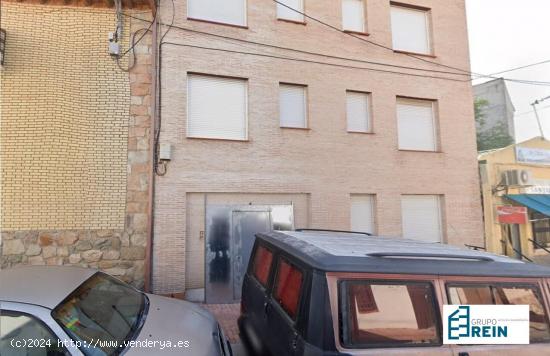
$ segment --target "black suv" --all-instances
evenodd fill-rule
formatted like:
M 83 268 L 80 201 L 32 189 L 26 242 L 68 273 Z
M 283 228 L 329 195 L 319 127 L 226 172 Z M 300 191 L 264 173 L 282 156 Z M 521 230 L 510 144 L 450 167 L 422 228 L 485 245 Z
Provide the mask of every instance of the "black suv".
M 383 237 L 373 237 L 355 233 L 305 231 L 301 232 L 275 232 L 257 235 L 247 272 L 244 278 L 239 326 L 242 339 L 255 355 L 410 355 L 470 355 L 514 354 L 531 355 L 550 354 L 550 328 L 548 320 L 550 285 L 550 268 L 491 254 L 446 245 Z M 442 310 L 444 304 L 530 304 L 530 345 L 447 345 L 442 342 Z

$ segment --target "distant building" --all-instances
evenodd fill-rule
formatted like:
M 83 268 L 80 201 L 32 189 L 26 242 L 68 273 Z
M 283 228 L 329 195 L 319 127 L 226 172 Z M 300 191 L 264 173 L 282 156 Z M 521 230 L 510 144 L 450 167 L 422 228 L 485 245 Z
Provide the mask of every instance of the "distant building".
M 484 125 L 476 124 L 476 128 L 479 133 L 489 138 L 507 133 L 513 141 L 508 143 L 500 144 L 501 140 L 490 140 L 489 146 L 482 149 L 484 150 L 501 148 L 515 142 L 514 117 L 515 110 L 505 83 L 504 79 L 496 79 L 488 82 L 473 86 L 474 95 L 476 100 L 486 100 L 487 104 L 482 109 Z
M 550 255 L 549 251 L 550 243 L 550 142 L 539 137 L 500 149 L 485 152 L 479 155 L 480 171 L 484 216 L 486 248 L 489 252 L 511 256 L 522 259 L 534 260 L 539 263 L 550 264 Z M 516 208 L 523 207 L 523 213 Z

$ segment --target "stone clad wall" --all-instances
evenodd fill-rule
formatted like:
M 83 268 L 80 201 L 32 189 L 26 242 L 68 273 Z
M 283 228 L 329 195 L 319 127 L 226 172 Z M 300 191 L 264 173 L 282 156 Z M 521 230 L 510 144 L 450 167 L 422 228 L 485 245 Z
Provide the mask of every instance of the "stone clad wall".
M 101 269 L 139 287 L 143 286 L 147 235 L 150 159 L 151 91 L 151 35 L 147 35 L 135 48 L 137 64 L 129 73 L 121 70 L 107 52 L 107 35 L 115 26 L 114 9 L 104 9 L 35 5 L 9 2 L 2 5 L 2 28 L 7 28 L 8 36 L 5 65 L 1 74 L 1 96 L 2 117 L 0 129 L 1 149 L 1 211 L 0 268 L 8 268 L 20 265 L 72 265 Z M 148 26 L 147 22 L 125 19 L 123 52 L 128 48 L 129 33 Z M 151 11 L 133 11 L 132 15 L 151 20 Z M 127 68 L 128 55 L 120 63 Z
M 132 233 L 109 230 L 67 230 L 62 232 L 56 231 L 41 232 L 35 231 L 6 232 L 2 233 L 3 247 L 0 269 L 20 264 L 35 265 L 73 265 L 100 269 L 127 282 L 134 282 L 140 286 L 143 280 L 146 235 L 142 233 Z

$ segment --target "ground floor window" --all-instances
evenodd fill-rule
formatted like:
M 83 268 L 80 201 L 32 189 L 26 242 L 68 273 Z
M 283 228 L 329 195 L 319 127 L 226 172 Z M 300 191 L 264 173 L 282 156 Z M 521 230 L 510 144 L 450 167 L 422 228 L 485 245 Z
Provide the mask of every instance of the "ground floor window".
M 532 227 L 533 239 L 536 243 L 534 247 L 539 250 L 540 246 L 550 246 L 550 217 L 540 213 L 536 212 L 531 212 Z

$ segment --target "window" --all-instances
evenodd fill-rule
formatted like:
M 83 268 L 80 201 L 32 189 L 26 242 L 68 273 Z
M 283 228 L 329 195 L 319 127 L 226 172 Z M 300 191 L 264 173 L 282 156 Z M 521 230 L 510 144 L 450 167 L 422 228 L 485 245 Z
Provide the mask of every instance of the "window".
M 280 126 L 288 128 L 307 128 L 307 103 L 306 86 L 287 84 L 280 84 Z
M 344 347 L 353 348 L 386 347 L 416 344 L 432 345 L 442 343 L 438 331 L 438 321 L 434 291 L 431 283 L 413 282 L 406 283 L 402 282 L 380 282 L 356 281 L 345 281 L 340 284 L 340 304 L 342 319 L 341 323 Z
M 247 140 L 247 80 L 213 76 L 191 74 L 188 78 L 188 106 L 187 137 L 237 140 Z
M 398 142 L 400 150 L 433 151 L 437 151 L 436 127 L 434 113 L 434 101 L 398 98 L 397 103 L 398 133 Z
M 533 244 L 535 249 L 540 249 L 539 245 L 545 247 L 550 246 L 550 219 L 546 215 L 536 212 L 532 212 L 531 217 L 532 221 L 532 230 L 534 239 L 537 244 Z
M 265 287 L 267 284 L 271 268 L 273 257 L 273 253 L 264 246 L 259 245 L 255 253 L 254 259 L 253 270 L 254 275 L 259 282 Z
M 351 231 L 371 233 L 375 233 L 375 199 L 374 195 L 351 195 Z
M 48 356 L 61 356 L 70 354 L 60 345 L 58 346 L 58 339 L 56 335 L 40 321 L 29 315 L 18 312 L 2 310 L 0 312 L 0 354 L 4 355 L 25 355 Z M 34 343 L 31 346 L 28 342 Z
M 429 10 L 412 8 L 396 5 L 391 5 L 391 22 L 393 45 L 393 49 L 396 50 L 421 54 L 431 54 L 432 52 L 430 41 L 430 29 Z
M 403 195 L 401 200 L 402 214 L 402 228 L 404 238 L 413 239 L 426 242 L 442 242 L 442 236 L 441 200 L 439 196 L 435 195 Z
M 219 23 L 241 26 L 246 26 L 247 24 L 246 14 L 247 10 L 246 0 L 189 0 L 187 3 L 187 17 L 193 19 L 197 19 Z
M 56 321 L 74 341 L 83 345 L 80 349 L 82 353 L 88 356 L 97 356 L 118 354 L 124 348 L 124 343 L 133 338 L 141 326 L 148 309 L 148 299 L 144 294 L 103 273 L 96 273 L 79 287 L 52 311 L 52 316 Z M 103 345 L 99 345 L 95 348 L 87 348 L 85 344 L 91 344 L 96 340 L 102 340 L 107 342 Z
M 277 3 L 277 15 L 278 19 L 288 20 L 291 21 L 300 22 L 300 23 L 304 22 L 304 15 L 302 15 L 304 12 L 304 0 L 279 0 L 280 3 L 285 4 L 283 5 Z
M 370 118 L 370 96 L 368 93 L 364 93 L 351 91 L 347 91 L 346 95 L 347 113 L 347 128 L 348 132 L 372 132 Z
M 530 305 L 530 342 L 546 342 L 550 341 L 550 333 L 548 323 L 548 319 L 544 309 L 540 291 L 538 287 L 534 286 L 522 286 L 507 284 L 496 284 L 492 285 L 482 284 L 472 284 L 466 285 L 452 284 L 447 286 L 448 297 L 451 304 L 456 304 L 523 305 Z
M 342 0 L 342 18 L 343 30 L 361 33 L 365 33 L 365 17 L 364 0 Z
M 283 258 L 279 259 L 276 281 L 274 289 L 274 298 L 283 309 L 292 319 L 296 319 L 302 287 L 303 274 L 298 268 L 291 264 L 286 259 Z

